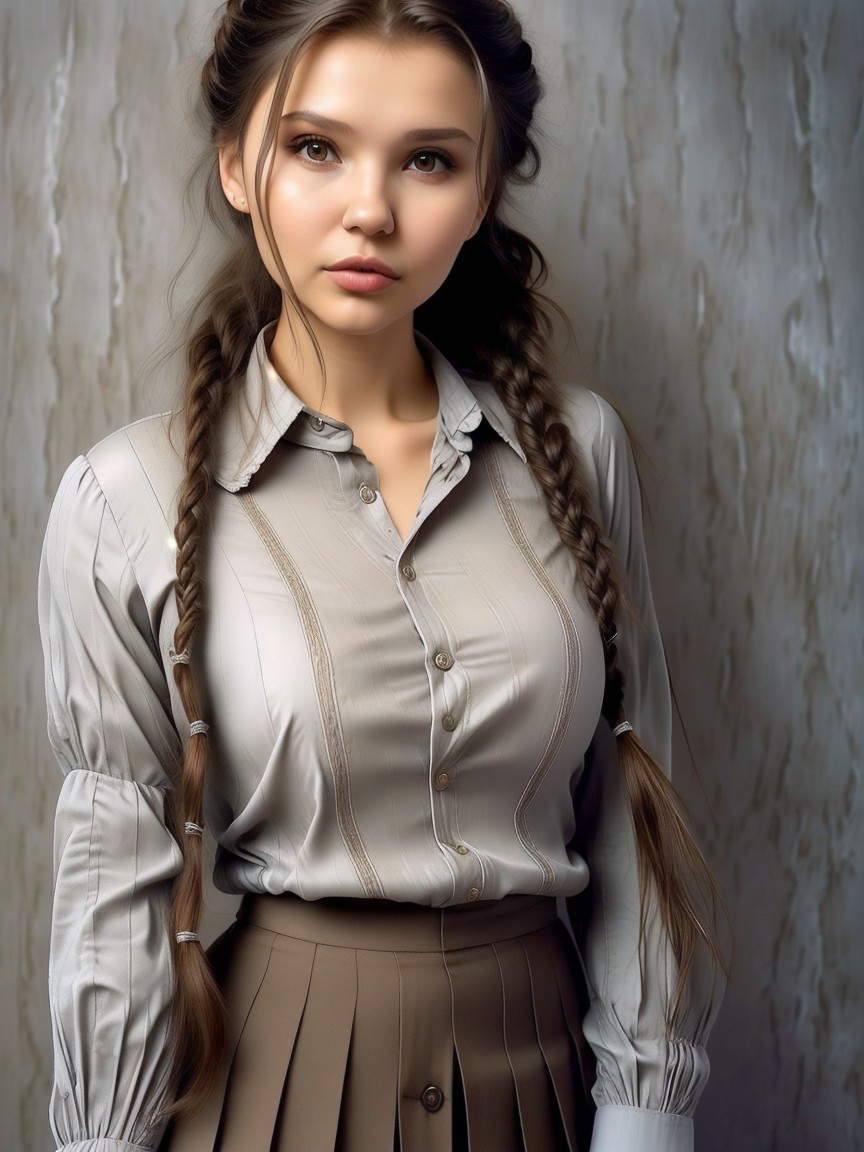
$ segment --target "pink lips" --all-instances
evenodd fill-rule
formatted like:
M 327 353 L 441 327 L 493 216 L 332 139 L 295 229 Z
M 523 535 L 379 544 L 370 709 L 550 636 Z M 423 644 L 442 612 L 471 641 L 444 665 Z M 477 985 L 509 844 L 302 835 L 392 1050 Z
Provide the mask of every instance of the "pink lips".
M 349 291 L 362 293 L 377 292 L 393 284 L 399 277 L 395 271 L 382 262 L 373 258 L 361 257 L 349 257 L 324 269 L 340 287 Z

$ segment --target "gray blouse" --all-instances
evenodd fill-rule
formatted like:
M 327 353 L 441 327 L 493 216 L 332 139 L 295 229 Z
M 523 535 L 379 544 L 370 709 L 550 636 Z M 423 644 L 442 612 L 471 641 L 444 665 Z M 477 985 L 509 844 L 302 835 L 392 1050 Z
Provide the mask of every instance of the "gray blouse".
M 571 558 L 560 542 L 502 404 L 489 384 L 466 380 L 424 342 L 439 390 L 440 408 L 428 483 L 410 535 L 403 543 L 377 490 L 375 468 L 353 444 L 351 428 L 305 408 L 268 361 L 265 329 L 219 430 L 212 530 L 206 569 L 209 606 L 202 644 L 191 656 L 204 696 L 211 752 L 204 817 L 217 843 L 216 884 L 225 891 L 384 898 L 444 906 L 516 893 L 577 894 L 592 880 L 594 910 L 583 951 L 592 999 L 584 1030 L 598 1057 L 594 1152 L 685 1152 L 692 1144 L 692 1113 L 709 1069 L 703 1045 L 715 1004 L 708 983 L 694 981 L 688 1034 L 666 1040 L 663 1007 L 675 970 L 657 918 L 648 927 L 649 979 L 642 981 L 637 955 L 639 910 L 633 830 L 608 728 L 599 718 L 604 679 L 601 640 Z M 109 437 L 69 467 L 56 497 L 44 545 L 39 594 L 51 741 L 65 776 L 57 813 L 50 988 L 55 1064 L 52 1123 L 58 1145 L 70 1152 L 128 1152 L 157 1147 L 167 1066 L 166 1036 L 172 981 L 165 908 L 181 855 L 163 820 L 164 795 L 188 729 L 171 677 L 169 649 L 175 628 L 173 510 L 183 469 L 171 420 L 165 416 L 142 420 Z M 668 763 L 670 732 L 668 687 L 642 543 L 639 490 L 626 436 L 613 410 L 592 393 L 578 388 L 567 394 L 567 414 L 604 522 L 619 553 L 632 609 L 618 621 L 629 719 L 662 761 Z M 586 763 L 602 773 L 601 799 L 589 813 L 572 801 Z

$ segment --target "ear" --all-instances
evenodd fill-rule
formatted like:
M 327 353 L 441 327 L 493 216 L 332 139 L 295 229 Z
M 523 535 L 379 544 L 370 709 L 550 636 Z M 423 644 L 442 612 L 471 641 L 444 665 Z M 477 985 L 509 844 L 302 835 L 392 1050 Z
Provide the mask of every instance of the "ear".
M 249 213 L 249 209 L 242 163 L 242 149 L 234 142 L 219 148 L 219 167 L 221 184 L 225 196 L 231 206 L 241 213 Z
M 479 230 L 488 210 L 491 199 L 489 195 L 483 195 L 480 199 L 474 221 L 468 234 L 466 240 L 473 238 Z

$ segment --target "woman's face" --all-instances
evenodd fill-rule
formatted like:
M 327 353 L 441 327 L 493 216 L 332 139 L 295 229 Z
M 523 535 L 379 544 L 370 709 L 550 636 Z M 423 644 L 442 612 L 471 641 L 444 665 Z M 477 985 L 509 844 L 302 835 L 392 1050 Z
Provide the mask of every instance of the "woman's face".
M 319 338 L 328 330 L 360 336 L 412 321 L 413 311 L 443 283 L 463 243 L 477 231 L 485 210 L 478 187 L 478 151 L 482 122 L 482 106 L 476 79 L 468 66 L 446 48 L 428 39 L 391 42 L 359 36 L 343 36 L 314 44 L 299 61 L 287 93 L 270 174 L 269 215 L 275 241 L 294 291 Z M 281 280 L 262 225 L 254 190 L 255 165 L 276 81 L 261 94 L 254 108 L 241 151 L 225 147 L 219 157 L 225 195 L 236 206 L 250 211 L 261 257 L 274 280 Z

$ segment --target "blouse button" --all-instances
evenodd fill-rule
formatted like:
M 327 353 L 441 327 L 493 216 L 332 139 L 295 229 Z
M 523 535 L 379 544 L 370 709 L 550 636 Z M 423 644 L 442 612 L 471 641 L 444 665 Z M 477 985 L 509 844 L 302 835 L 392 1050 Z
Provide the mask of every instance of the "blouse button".
M 449 787 L 450 779 L 449 774 L 445 772 L 440 772 L 435 779 L 435 788 L 439 791 L 444 791 Z
M 444 730 L 449 733 L 455 731 L 457 724 L 456 719 L 449 713 L 444 715 L 441 722 Z
M 367 485 L 364 484 L 360 486 L 359 493 L 361 499 L 364 504 L 373 504 L 377 498 L 377 493 Z
M 409 564 L 402 565 L 401 571 L 404 578 L 409 582 L 416 580 L 416 572 L 413 566 Z
M 438 669 L 445 671 L 453 667 L 453 660 L 449 653 L 443 652 L 438 652 L 434 658 L 434 662 Z
M 470 902 L 474 902 L 479 898 L 480 894 L 480 889 L 475 887 L 471 887 L 467 892 L 467 900 Z
M 318 416 L 313 416 L 310 421 L 312 429 L 318 432 L 323 430 L 325 426 L 325 421 Z
M 462 844 L 456 845 L 456 852 L 460 855 L 465 855 L 469 854 L 470 850 L 468 847 Z

